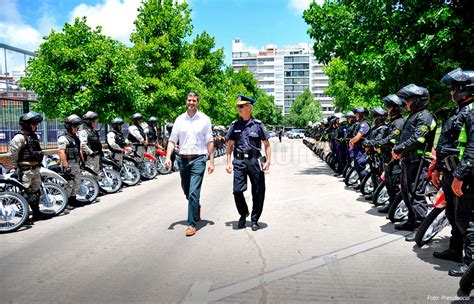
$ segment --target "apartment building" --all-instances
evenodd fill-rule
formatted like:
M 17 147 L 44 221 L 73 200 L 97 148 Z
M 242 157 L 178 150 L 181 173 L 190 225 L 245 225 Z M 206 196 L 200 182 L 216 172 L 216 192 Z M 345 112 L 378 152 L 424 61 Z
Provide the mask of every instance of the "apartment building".
M 328 85 L 328 78 L 322 71 L 323 65 L 317 62 L 312 52 L 312 49 L 309 43 L 299 43 L 298 45 L 286 46 L 282 49 L 278 49 L 276 45 L 270 44 L 261 50 L 246 48 L 240 39 L 236 37 L 232 44 L 232 65 L 235 72 L 245 67 L 254 74 L 258 82 L 258 86 L 268 94 L 274 97 L 275 103 L 278 108 L 282 110 L 283 114 L 289 114 L 291 106 L 296 97 L 307 89 L 311 91 L 315 99 L 319 101 L 321 105 L 322 112 L 326 117 L 334 113 L 333 100 L 323 92 Z

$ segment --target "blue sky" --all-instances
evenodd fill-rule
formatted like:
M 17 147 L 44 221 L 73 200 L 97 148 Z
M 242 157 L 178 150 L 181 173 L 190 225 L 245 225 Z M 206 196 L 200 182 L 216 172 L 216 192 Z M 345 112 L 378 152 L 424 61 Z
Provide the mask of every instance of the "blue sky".
M 306 32 L 308 28 L 302 18 L 302 12 L 312 0 L 187 0 L 191 8 L 194 28 L 194 35 L 203 31 L 207 31 L 216 38 L 217 46 L 224 47 L 227 58 L 225 62 L 230 63 L 231 45 L 232 38 L 240 38 L 245 45 L 255 48 L 260 48 L 269 43 L 274 43 L 281 48 L 285 45 L 311 41 Z M 109 35 L 116 39 L 129 44 L 128 39 L 130 33 L 133 29 L 133 23 L 140 0 L 0 0 L 0 42 L 33 51 L 41 42 L 41 37 L 54 29 L 59 30 L 65 22 L 70 22 L 77 16 L 87 15 L 90 26 L 102 25 L 104 33 Z

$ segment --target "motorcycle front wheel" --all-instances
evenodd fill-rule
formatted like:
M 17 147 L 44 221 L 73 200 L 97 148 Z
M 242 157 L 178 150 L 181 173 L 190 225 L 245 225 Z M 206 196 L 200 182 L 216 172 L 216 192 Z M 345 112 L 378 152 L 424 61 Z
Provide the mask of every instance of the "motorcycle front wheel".
M 7 191 L 0 193 L 0 233 L 6 233 L 15 231 L 22 227 L 28 218 L 29 211 L 29 207 L 27 202 L 25 198 L 19 194 L 14 192 Z

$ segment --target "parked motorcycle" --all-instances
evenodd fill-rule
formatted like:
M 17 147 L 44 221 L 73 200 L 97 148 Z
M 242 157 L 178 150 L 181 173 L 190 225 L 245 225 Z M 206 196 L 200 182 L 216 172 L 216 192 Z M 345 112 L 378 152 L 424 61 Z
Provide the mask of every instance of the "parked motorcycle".
M 95 201 L 99 194 L 99 183 L 90 175 L 98 175 L 90 169 L 85 167 L 84 167 L 80 176 L 81 182 L 79 189 L 76 193 L 76 200 L 82 203 L 91 203 Z M 43 165 L 48 169 L 52 171 L 61 176 L 61 178 L 59 178 L 50 174 L 42 174 L 46 181 L 53 183 L 60 184 L 63 188 L 67 185 L 67 180 L 72 177 L 63 175 L 63 170 L 60 161 L 59 156 L 55 155 L 47 155 L 43 161 Z M 84 172 L 88 172 L 90 174 L 84 174 Z
M 4 169 L 1 165 L 0 172 L 0 233 L 6 233 L 16 231 L 24 225 L 29 215 L 29 205 L 25 198 L 17 192 L 8 190 L 12 187 L 25 191 L 25 187 L 22 183 L 15 179 L 4 175 Z

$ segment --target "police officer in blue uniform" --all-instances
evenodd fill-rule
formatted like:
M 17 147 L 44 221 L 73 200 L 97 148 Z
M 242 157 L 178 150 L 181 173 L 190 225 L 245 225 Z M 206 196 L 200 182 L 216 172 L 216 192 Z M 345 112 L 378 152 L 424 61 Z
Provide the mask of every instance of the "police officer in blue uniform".
M 252 226 L 252 230 L 255 231 L 259 229 L 258 221 L 261 215 L 263 208 L 265 193 L 265 181 L 264 172 L 269 170 L 271 154 L 269 139 L 270 135 L 265 130 L 262 122 L 252 117 L 253 104 L 257 101 L 242 95 L 237 95 L 238 100 L 237 105 L 240 119 L 232 124 L 229 129 L 226 137 L 227 143 L 227 163 L 226 170 L 229 174 L 234 170 L 233 187 L 233 192 L 235 201 L 240 217 L 237 228 L 241 229 L 245 227 L 246 217 L 250 215 L 243 192 L 247 190 L 247 176 L 249 177 L 252 187 L 252 193 L 253 205 L 251 217 Z M 266 157 L 261 157 L 261 145 L 262 141 L 264 145 Z M 231 155 L 233 151 L 234 158 L 231 164 Z
M 362 181 L 363 179 L 368 173 L 366 169 L 367 158 L 364 150 L 362 146 L 364 139 L 368 137 L 371 129 L 369 123 L 365 120 L 368 115 L 368 110 L 361 106 L 356 107 L 352 110 L 355 114 L 358 124 L 354 131 L 354 136 L 349 142 L 349 146 L 354 159 L 354 166 L 359 176 L 359 180 Z M 357 185 L 354 189 L 358 189 L 361 185 Z

